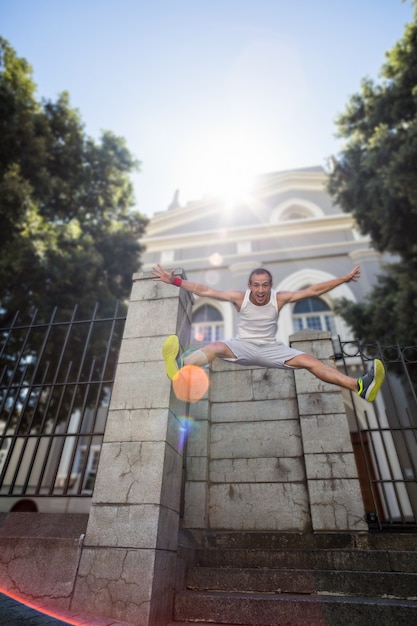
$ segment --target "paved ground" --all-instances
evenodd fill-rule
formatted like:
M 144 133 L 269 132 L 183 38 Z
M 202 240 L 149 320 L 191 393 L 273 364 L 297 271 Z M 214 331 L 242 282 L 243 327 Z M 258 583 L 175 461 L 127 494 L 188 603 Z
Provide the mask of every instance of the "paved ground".
M 9 626 L 71 626 L 75 625 L 80 626 L 129 626 L 129 624 L 112 620 L 88 617 L 76 614 L 68 613 L 66 617 L 70 621 L 65 621 L 65 611 L 56 611 L 62 615 L 62 619 L 58 619 L 29 607 L 0 592 L 0 625 Z
M 45 614 L 39 612 L 25 605 L 20 603 L 4 594 L 0 593 L 0 624 L 10 626 L 64 626 L 71 623 L 53 618 Z

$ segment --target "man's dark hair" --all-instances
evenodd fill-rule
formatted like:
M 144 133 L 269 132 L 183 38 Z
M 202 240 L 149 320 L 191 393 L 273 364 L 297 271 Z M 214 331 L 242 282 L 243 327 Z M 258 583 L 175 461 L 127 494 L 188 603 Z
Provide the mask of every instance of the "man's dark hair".
M 253 282 L 252 281 L 252 277 L 257 274 L 265 274 L 269 276 L 270 281 L 271 285 L 273 280 L 272 277 L 272 275 L 267 269 L 263 268 L 258 268 L 251 271 L 249 278 L 249 283 Z

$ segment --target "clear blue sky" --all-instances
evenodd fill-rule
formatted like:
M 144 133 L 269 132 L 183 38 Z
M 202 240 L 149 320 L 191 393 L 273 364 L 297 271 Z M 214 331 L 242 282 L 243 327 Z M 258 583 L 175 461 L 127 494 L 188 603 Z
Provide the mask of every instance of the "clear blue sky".
M 0 34 L 33 66 L 38 98 L 53 99 L 63 90 L 70 92 L 71 106 L 79 110 L 87 134 L 97 138 L 103 128 L 125 138 L 130 150 L 141 162 L 141 173 L 134 177 L 137 208 L 149 216 L 166 209 L 178 187 L 181 204 L 200 198 L 205 192 L 215 191 L 226 178 L 323 164 L 341 145 L 335 138 L 335 117 L 344 110 L 349 96 L 359 90 L 362 77 L 377 78 L 387 52 L 404 33 L 404 25 L 414 17 L 411 0 L 264 0 L 0 0 Z

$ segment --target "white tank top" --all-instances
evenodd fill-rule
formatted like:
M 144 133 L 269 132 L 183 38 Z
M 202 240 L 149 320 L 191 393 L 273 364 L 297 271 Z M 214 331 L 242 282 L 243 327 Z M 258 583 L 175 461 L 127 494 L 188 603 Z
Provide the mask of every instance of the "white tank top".
M 263 344 L 276 341 L 276 336 L 278 325 L 278 310 L 276 296 L 276 292 L 271 290 L 270 300 L 267 305 L 261 306 L 254 305 L 249 298 L 250 294 L 250 290 L 246 290 L 243 302 L 238 317 L 238 331 L 236 337 L 242 339 L 254 342 L 254 343 Z

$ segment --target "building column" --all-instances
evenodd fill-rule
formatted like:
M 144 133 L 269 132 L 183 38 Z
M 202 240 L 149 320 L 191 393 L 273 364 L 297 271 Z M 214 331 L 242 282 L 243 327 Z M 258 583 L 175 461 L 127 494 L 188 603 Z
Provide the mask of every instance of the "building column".
M 80 612 L 141 626 L 165 624 L 171 619 L 176 566 L 181 493 L 182 461 L 181 421 L 177 418 L 186 413 L 186 405 L 175 398 L 171 390 L 171 381 L 167 378 L 161 353 L 162 342 L 170 333 L 180 336 L 181 349 L 187 349 L 189 341 L 192 299 L 186 291 L 153 280 L 150 272 L 135 274 L 100 458 L 90 514 L 71 608 Z
M 295 380 L 304 454 L 312 524 L 313 531 L 331 532 L 356 531 L 368 532 L 356 465 L 341 391 L 339 387 L 319 380 L 305 369 L 295 370 Z M 330 333 L 321 331 L 302 331 L 290 336 L 290 343 L 292 347 L 308 353 L 329 365 L 333 365 L 333 348 Z

